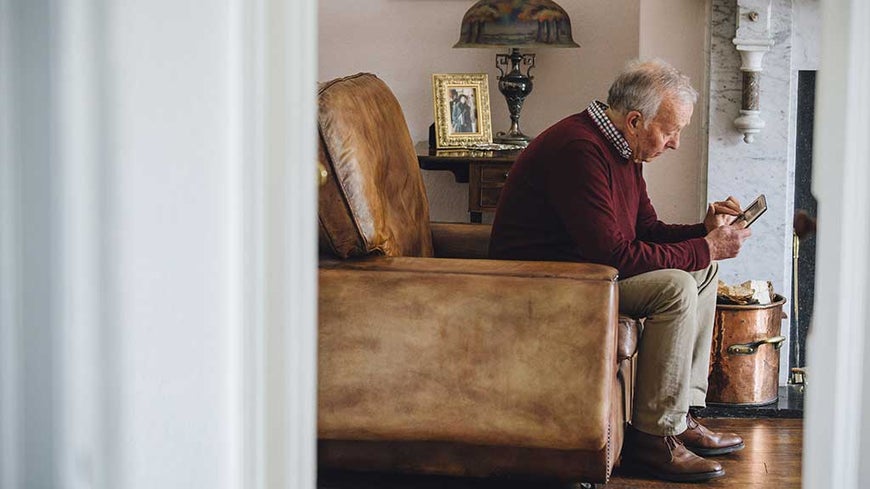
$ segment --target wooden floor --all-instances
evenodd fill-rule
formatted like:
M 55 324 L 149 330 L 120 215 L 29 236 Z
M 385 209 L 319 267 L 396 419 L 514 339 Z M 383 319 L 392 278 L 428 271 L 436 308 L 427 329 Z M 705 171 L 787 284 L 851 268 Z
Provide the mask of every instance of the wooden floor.
M 704 419 L 704 424 L 713 429 L 738 433 L 743 437 L 747 448 L 733 454 L 713 458 L 722 464 L 726 472 L 726 476 L 704 484 L 680 484 L 652 480 L 641 474 L 629 474 L 617 468 L 605 489 L 672 488 L 724 487 L 735 488 L 797 488 L 801 487 L 802 419 L 727 419 Z M 317 489 L 570 489 L 577 485 L 539 481 L 486 480 L 429 476 L 415 476 L 388 474 L 371 474 L 340 472 L 324 472 L 319 477 Z

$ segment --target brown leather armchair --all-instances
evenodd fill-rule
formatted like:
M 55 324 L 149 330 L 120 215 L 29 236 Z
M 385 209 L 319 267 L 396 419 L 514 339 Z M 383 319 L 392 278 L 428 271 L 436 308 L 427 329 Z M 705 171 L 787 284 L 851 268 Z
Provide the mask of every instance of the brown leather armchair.
M 430 223 L 427 198 L 412 142 L 400 106 L 388 87 L 372 74 L 359 74 L 322 84 L 319 93 L 320 160 L 330 174 L 319 195 L 320 258 L 319 279 L 319 463 L 322 468 L 401 471 L 480 476 L 504 475 L 544 477 L 587 482 L 606 482 L 620 453 L 632 386 L 631 363 L 636 347 L 637 323 L 618 319 L 616 271 L 608 266 L 574 263 L 499 261 L 486 259 L 489 225 Z

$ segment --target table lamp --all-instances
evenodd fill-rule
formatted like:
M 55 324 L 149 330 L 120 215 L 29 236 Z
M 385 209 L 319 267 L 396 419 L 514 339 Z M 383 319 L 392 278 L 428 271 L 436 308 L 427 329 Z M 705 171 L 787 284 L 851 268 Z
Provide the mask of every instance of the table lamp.
M 476 47 L 506 47 L 510 49 L 509 54 L 496 54 L 496 66 L 500 73 L 498 86 L 501 93 L 505 96 L 510 114 L 511 122 L 509 131 L 496 133 L 495 142 L 525 146 L 532 139 L 521 131 L 519 125 L 520 113 L 525 99 L 533 89 L 531 70 L 535 65 L 535 54 L 521 53 L 519 48 L 562 47 L 580 47 L 573 41 L 569 17 L 561 7 L 551 0 L 479 0 L 467 11 L 462 19 L 460 39 L 453 47 L 457 48 Z M 525 74 L 521 70 L 521 66 L 526 67 Z

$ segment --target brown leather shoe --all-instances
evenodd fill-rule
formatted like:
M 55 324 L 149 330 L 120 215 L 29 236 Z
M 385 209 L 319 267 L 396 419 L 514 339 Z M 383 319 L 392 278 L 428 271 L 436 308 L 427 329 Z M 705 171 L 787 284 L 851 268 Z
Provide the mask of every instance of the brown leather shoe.
M 724 476 L 725 472 L 721 465 L 717 462 L 705 459 L 687 450 L 675 436 L 656 436 L 641 432 L 628 425 L 625 434 L 625 441 L 622 455 L 623 463 L 627 466 L 636 468 L 648 473 L 659 479 L 677 482 L 700 482 Z
M 688 449 L 697 454 L 703 456 L 721 455 L 737 451 L 743 449 L 745 446 L 743 439 L 738 435 L 731 433 L 722 433 L 714 432 L 702 425 L 690 414 L 687 414 L 687 421 L 688 427 L 686 431 L 676 436 Z

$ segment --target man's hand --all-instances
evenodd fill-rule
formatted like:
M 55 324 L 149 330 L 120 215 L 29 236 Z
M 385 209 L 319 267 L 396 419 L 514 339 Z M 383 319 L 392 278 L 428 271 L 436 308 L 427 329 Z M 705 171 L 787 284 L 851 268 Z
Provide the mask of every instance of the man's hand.
M 721 226 L 729 224 L 743 211 L 738 200 L 730 196 L 724 201 L 715 202 L 709 205 L 704 221 L 705 227 L 708 233 Z
M 737 256 L 742 244 L 751 234 L 750 228 L 743 228 L 737 225 L 724 225 L 716 228 L 707 234 L 704 239 L 707 241 L 711 256 L 711 260 L 719 260 L 731 258 Z

